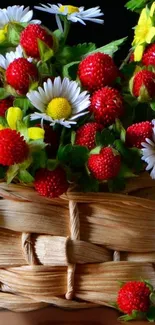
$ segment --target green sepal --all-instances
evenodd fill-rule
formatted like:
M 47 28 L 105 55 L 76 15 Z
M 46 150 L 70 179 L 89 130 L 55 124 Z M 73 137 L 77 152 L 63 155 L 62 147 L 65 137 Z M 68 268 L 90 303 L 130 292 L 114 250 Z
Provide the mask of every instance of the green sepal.
M 37 152 L 42 150 L 48 145 L 46 144 L 45 143 L 43 139 L 39 139 L 37 140 L 31 140 L 29 141 L 29 145 L 31 153 L 33 152 Z
M 123 126 L 120 120 L 118 119 L 116 119 L 115 127 L 116 133 L 117 131 L 119 135 L 122 142 L 125 142 L 126 138 L 126 131 Z
M 10 184 L 12 181 L 17 175 L 19 171 L 19 165 L 17 164 L 13 164 L 15 165 L 10 166 L 7 171 L 6 174 L 6 180 L 7 184 Z
M 127 39 L 127 37 L 123 37 L 125 38 L 122 38 L 118 40 L 113 41 L 108 44 L 96 49 L 96 50 L 93 51 L 88 54 L 90 54 L 94 53 L 99 52 L 107 54 L 111 56 L 113 56 L 115 52 L 117 52 L 119 50 L 120 46 L 122 46 Z
M 101 150 L 102 146 L 98 146 L 94 148 L 90 151 L 90 155 L 93 154 L 99 154 Z
M 72 131 L 71 136 L 71 144 L 74 145 L 75 143 L 76 136 L 76 132 L 74 131 Z
M 16 126 L 17 131 L 21 133 L 20 134 L 24 137 L 25 141 L 28 141 L 29 140 L 28 133 L 28 129 L 24 122 L 22 121 L 17 121 Z
M 81 61 L 74 61 L 76 62 L 72 62 L 67 64 L 63 66 L 63 72 L 62 70 L 63 77 L 66 77 L 70 79 L 75 80 L 77 79 L 77 74 L 78 66 L 80 62 Z
M 150 306 L 149 311 L 147 313 L 146 317 L 149 322 L 155 322 L 155 306 Z
M 47 44 L 42 41 L 43 40 L 38 39 L 37 42 L 38 40 L 38 45 L 40 56 L 42 62 L 45 62 L 49 60 L 54 56 L 54 52 L 52 48 L 50 48 Z
M 0 100 L 4 99 L 10 96 L 9 95 L 9 94 L 5 88 L 0 88 Z
M 151 292 L 150 296 L 150 300 L 153 305 L 155 305 L 155 292 Z
M 99 192 L 99 182 L 94 178 L 90 175 L 87 174 L 87 171 L 86 173 L 82 173 L 80 179 L 79 177 L 78 184 L 80 185 L 80 189 L 84 192 Z
M 142 103 L 146 103 L 150 101 L 151 99 L 147 89 L 144 84 L 143 86 L 141 86 L 140 90 L 140 94 L 138 98 L 138 101 Z
M 54 72 L 53 65 L 46 62 L 44 62 L 40 61 L 38 64 L 37 68 L 38 68 L 39 73 L 42 78 L 42 79 L 46 77 L 53 76 L 54 74 Z
M 55 170 L 59 163 L 56 159 L 48 159 L 47 162 L 47 169 L 52 170 L 50 171 Z
M 30 171 L 32 175 L 35 175 L 36 170 L 40 169 L 41 168 L 46 168 L 47 166 L 47 155 L 45 150 L 40 150 L 32 152 L 32 156 L 33 164 L 31 165 L 31 169 Z
M 133 173 L 131 169 L 124 163 L 122 163 L 121 166 L 120 171 L 118 175 L 118 178 L 128 178 L 137 177 L 137 175 Z
M 18 176 L 18 179 L 22 182 L 27 184 L 28 183 L 32 183 L 34 182 L 34 178 L 28 171 L 24 169 L 20 169 L 17 176 Z
M 24 28 L 21 24 L 11 22 L 8 24 L 7 35 L 7 41 L 13 45 L 16 46 L 19 44 L 20 40 L 20 35 Z
M 103 131 L 101 132 L 97 132 L 96 135 L 96 145 L 98 146 L 102 145 L 100 146 L 104 146 L 113 145 L 113 144 L 115 140 L 115 138 L 112 132 L 108 129 L 103 129 Z
M 131 315 L 124 315 L 119 317 L 118 319 L 119 321 L 123 321 L 127 322 L 125 321 L 136 320 L 134 319 L 138 320 L 141 320 L 146 319 L 146 313 L 141 312 L 134 310 Z
M 143 281 L 147 286 L 150 290 L 152 294 L 153 292 L 154 294 L 153 287 L 150 282 L 149 280 L 143 280 Z
M 155 102 L 154 101 L 150 103 L 150 106 L 153 111 L 155 111 Z

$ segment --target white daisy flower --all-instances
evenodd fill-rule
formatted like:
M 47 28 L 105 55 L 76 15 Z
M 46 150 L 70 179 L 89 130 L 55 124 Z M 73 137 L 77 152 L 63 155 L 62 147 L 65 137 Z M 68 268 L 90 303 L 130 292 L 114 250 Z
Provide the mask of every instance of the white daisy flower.
M 90 96 L 86 90 L 82 92 L 77 82 L 71 81 L 67 78 L 61 79 L 60 77 L 56 77 L 53 82 L 49 79 L 43 84 L 43 88 L 41 87 L 38 88 L 38 91 L 31 91 L 26 95 L 35 108 L 37 108 L 39 112 L 34 112 L 36 113 L 31 114 L 31 120 L 41 119 L 42 125 L 44 120 L 50 122 L 50 125 L 54 125 L 57 123 L 62 125 L 68 128 L 70 128 L 72 124 L 77 124 L 76 119 L 88 113 L 88 110 L 86 111 L 90 104 Z
M 6 70 L 10 63 L 14 61 L 15 59 L 24 57 L 24 53 L 22 47 L 20 45 L 15 49 L 17 50 L 6 53 L 6 55 L 4 56 L 0 54 L 0 67 L 4 69 L 5 70 Z M 30 62 L 32 62 L 33 59 L 32 58 L 28 58 L 26 59 Z
M 99 6 L 95 7 L 85 10 L 84 7 L 77 7 L 70 5 L 63 5 L 59 3 L 58 5 L 53 5 L 48 3 L 48 5 L 41 4 L 41 6 L 35 6 L 36 9 L 50 13 L 56 15 L 56 19 L 59 29 L 62 30 L 61 20 L 60 20 L 59 16 L 66 16 L 68 21 L 75 22 L 73 23 L 79 22 L 84 25 L 85 25 L 85 21 L 89 21 L 102 24 L 105 21 L 102 19 L 97 18 L 100 17 L 104 15 L 101 11 L 100 7 Z
M 8 6 L 8 7 L 4 9 L 0 9 L 0 29 L 4 29 L 8 24 L 10 22 L 28 23 L 32 23 L 39 24 L 42 22 L 39 20 L 32 20 L 33 14 L 33 10 L 30 10 L 30 7 L 23 8 L 25 7 L 23 6 L 16 5 L 12 6 Z
M 152 122 L 154 125 L 152 137 L 152 140 L 151 140 L 148 138 L 145 139 L 145 142 L 142 142 L 142 148 L 143 146 L 142 150 L 141 148 L 143 155 L 141 159 L 147 163 L 146 171 L 152 170 L 150 174 L 151 178 L 154 179 L 155 179 L 155 120 L 152 121 Z

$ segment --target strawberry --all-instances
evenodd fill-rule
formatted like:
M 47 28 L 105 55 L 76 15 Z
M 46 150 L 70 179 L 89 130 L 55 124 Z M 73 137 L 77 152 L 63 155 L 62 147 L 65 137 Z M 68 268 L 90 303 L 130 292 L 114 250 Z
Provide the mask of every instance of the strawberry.
M 150 301 L 149 297 L 151 292 L 150 291 L 149 287 L 144 283 L 146 282 L 135 281 L 132 281 L 125 283 L 118 292 L 117 303 L 119 310 L 123 312 L 124 314 L 131 315 L 135 311 L 145 313 L 147 312 L 150 306 Z
M 36 81 L 38 78 L 38 71 L 35 65 L 27 60 L 26 58 L 17 58 L 19 59 L 15 59 L 12 63 L 10 63 L 6 71 L 6 79 L 7 83 L 11 86 L 20 94 L 26 94 L 31 84 L 31 82 Z
M 142 146 L 141 144 L 143 141 L 144 143 L 146 138 L 152 139 L 153 129 L 152 129 L 153 127 L 151 123 L 152 122 L 146 121 L 144 122 L 136 123 L 128 127 L 126 133 L 126 144 L 130 147 L 134 147 L 141 148 Z
M 123 108 L 123 99 L 119 91 L 113 88 L 109 87 L 104 87 L 94 93 L 91 98 L 91 102 L 90 111 L 94 113 L 94 117 L 97 123 L 102 123 L 104 127 L 105 126 L 110 125 L 115 122 L 115 118 L 120 118 L 123 114 L 124 109 Z
M 142 61 L 143 65 L 147 66 L 151 65 L 155 65 L 155 43 L 148 45 L 143 54 Z
M 20 41 L 21 46 L 23 47 L 27 55 L 37 59 L 41 58 L 40 57 L 40 55 L 38 45 L 38 40 L 40 40 L 42 41 L 51 48 L 52 48 L 53 44 L 53 37 L 47 32 L 45 28 L 42 27 L 38 24 L 30 24 L 25 28 L 21 34 Z
M 29 148 L 23 137 L 20 134 L 20 133 L 14 130 L 7 128 L 6 129 L 0 130 L 0 164 L 6 166 L 10 166 L 16 164 L 22 163 L 23 161 L 27 159 L 29 152 Z
M 12 97 L 8 97 L 4 99 L 1 99 L 0 102 L 0 116 L 5 117 L 6 110 L 10 107 L 14 106 L 13 105 L 13 99 Z
M 144 101 L 144 102 L 150 100 L 150 99 L 155 97 L 155 73 L 152 72 L 147 70 L 142 70 L 138 72 L 137 72 L 131 80 L 130 82 L 130 86 L 133 97 L 134 96 L 139 98 L 139 100 Z
M 54 170 L 52 170 L 52 171 L 45 168 L 40 169 L 36 172 L 34 186 L 38 193 L 43 196 L 53 198 L 58 197 L 68 190 L 69 185 L 67 181 L 65 172 L 62 168 L 58 167 Z
M 91 150 L 95 147 L 96 143 L 95 144 L 95 139 L 97 132 L 102 130 L 103 126 L 95 122 L 90 122 L 88 123 L 87 123 L 78 128 L 77 133 L 76 131 L 76 135 L 75 144 L 78 145 L 85 146 L 90 150 Z
M 104 147 L 106 148 L 102 148 L 100 153 L 98 154 L 91 154 L 88 160 L 88 168 L 91 173 L 96 179 L 100 181 L 107 180 L 115 178 L 118 174 L 120 170 L 121 164 L 121 158 L 117 151 L 114 151 L 112 148 L 108 147 Z
M 118 69 L 115 64 L 112 58 L 108 55 L 103 53 L 97 52 L 98 53 L 91 54 L 86 57 L 79 65 L 78 71 L 78 75 L 83 87 L 84 87 L 90 91 L 94 91 L 99 89 L 107 85 L 111 85 L 115 81 L 118 76 Z

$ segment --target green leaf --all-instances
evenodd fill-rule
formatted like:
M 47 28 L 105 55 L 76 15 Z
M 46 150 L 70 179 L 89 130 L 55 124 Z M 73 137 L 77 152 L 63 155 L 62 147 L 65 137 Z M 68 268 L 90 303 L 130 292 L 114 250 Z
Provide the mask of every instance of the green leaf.
M 79 63 L 81 61 L 76 61 L 74 62 L 69 63 L 65 65 L 64 64 L 63 71 L 63 77 L 66 77 L 73 80 L 76 80 L 77 76 L 77 72 Z
M 149 311 L 148 311 L 146 316 L 148 321 L 150 322 L 154 322 L 155 320 L 155 306 L 151 306 L 149 309 Z
M 64 38 L 64 34 L 58 29 L 53 32 L 53 36 L 56 38 L 60 45 L 61 45 L 62 42 L 63 44 Z
M 33 161 L 31 156 L 29 156 L 28 159 L 24 160 L 22 163 L 18 164 L 19 168 L 20 169 L 24 169 L 24 170 L 28 168 L 29 168 L 32 163 L 32 161 Z
M 89 175 L 85 173 L 86 174 L 82 174 L 78 181 L 79 186 L 80 184 L 80 189 L 84 192 L 98 192 L 99 190 L 99 182 L 91 176 L 89 176 Z
M 155 111 L 155 102 L 151 102 L 150 105 L 152 110 Z
M 72 131 L 71 136 L 71 144 L 74 145 L 75 143 L 76 136 L 76 132 L 74 131 Z
M 101 146 L 99 145 L 104 146 L 113 145 L 113 144 L 115 140 L 115 138 L 112 132 L 108 129 L 104 129 L 101 133 L 99 132 L 97 132 L 96 137 L 96 142 L 97 146 Z
M 94 43 L 82 43 L 84 44 L 80 44 L 73 46 L 66 46 L 62 49 L 59 50 L 61 51 L 57 54 L 57 58 L 58 62 L 60 62 L 61 65 L 65 65 L 73 61 L 78 61 L 80 62 L 83 58 L 85 56 L 93 51 L 95 51 L 96 47 Z
M 125 180 L 122 176 L 122 178 L 120 177 L 118 177 L 113 180 L 109 180 L 108 182 L 108 186 L 109 190 L 111 193 L 121 191 L 124 189 L 126 184 L 125 185 Z
M 49 60 L 54 56 L 54 52 L 53 49 L 50 48 L 47 44 L 42 41 L 43 40 L 38 39 L 38 44 L 40 56 L 42 62 L 45 62 Z
M 5 177 L 6 171 L 6 167 L 0 165 L 0 179 L 6 178 Z
M 99 154 L 101 150 L 102 146 L 98 146 L 96 147 L 90 151 L 90 154 Z
M 124 37 L 124 38 L 110 42 L 110 43 L 99 48 L 98 48 L 95 50 L 89 53 L 90 54 L 94 53 L 99 52 L 103 53 L 108 54 L 111 56 L 113 56 L 115 52 L 117 52 L 118 51 L 120 46 L 124 44 L 124 43 L 127 39 L 127 37 Z
M 41 150 L 37 152 L 33 152 L 32 154 L 33 164 L 31 168 L 31 174 L 33 174 L 34 175 L 36 170 L 40 168 L 44 168 L 47 167 L 47 155 L 45 151 L 46 150 Z
M 141 10 L 142 9 L 147 5 L 145 4 L 149 2 L 149 0 L 131 0 L 127 2 L 125 6 L 126 8 L 132 11 L 135 11 L 139 13 Z
M 17 164 L 13 164 L 15 165 L 10 166 L 7 171 L 6 176 L 7 185 L 8 184 L 10 184 L 13 179 L 17 176 L 19 170 L 19 166 Z
M 0 88 L 0 100 L 3 99 L 7 98 L 9 95 L 7 91 L 3 88 Z
M 122 163 L 120 171 L 118 175 L 118 178 L 126 178 L 137 177 L 132 171 L 126 164 Z
M 7 41 L 13 45 L 15 46 L 19 44 L 20 40 L 20 35 L 24 28 L 21 24 L 15 23 L 11 23 L 11 21 L 8 25 L 7 36 Z
M 137 62 L 131 62 L 129 63 L 124 65 L 122 69 L 121 70 L 122 74 L 126 77 L 125 78 L 129 80 L 132 76 L 133 78 L 133 75 L 137 65 Z
M 131 154 L 130 151 L 126 146 L 121 140 L 115 140 L 114 145 L 117 150 L 125 160 L 126 161 L 130 162 L 128 163 L 132 162 Z
M 19 97 L 21 98 L 16 98 L 13 103 L 14 108 L 15 107 L 18 107 L 22 109 L 23 111 L 23 115 L 26 115 L 28 109 L 33 107 L 28 98 L 24 97 Z
M 61 145 L 58 150 L 58 160 L 61 162 L 73 167 L 80 167 L 84 166 L 87 161 L 88 157 L 89 151 L 86 147 L 82 146 L 75 145 L 73 146 L 70 144 L 67 145 L 63 147 Z
M 8 126 L 7 122 L 5 118 L 0 116 L 0 125 L 5 126 L 3 127 L 8 127 Z
M 26 183 L 33 183 L 34 182 L 34 178 L 33 177 L 27 170 L 21 169 L 20 171 L 19 169 L 18 177 L 21 182 Z
M 47 169 L 51 170 L 55 170 L 55 169 L 58 165 L 58 161 L 55 159 L 48 159 L 47 162 Z
M 49 76 L 53 76 L 53 66 L 48 64 L 46 63 L 48 62 L 44 62 L 40 61 L 38 65 L 38 69 L 39 73 L 43 79 L 44 78 Z
M 135 310 L 136 311 L 133 311 L 131 315 L 124 315 L 118 318 L 119 321 L 123 321 L 127 322 L 125 321 L 136 320 L 134 319 L 139 320 L 146 319 L 146 314 L 147 313 L 139 312 Z

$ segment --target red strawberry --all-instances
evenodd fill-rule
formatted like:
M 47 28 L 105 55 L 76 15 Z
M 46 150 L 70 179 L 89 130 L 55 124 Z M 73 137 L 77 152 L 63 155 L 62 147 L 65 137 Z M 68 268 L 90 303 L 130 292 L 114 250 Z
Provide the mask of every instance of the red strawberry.
M 138 97 L 143 101 L 147 101 L 155 97 L 155 73 L 152 72 L 147 70 L 142 70 L 138 72 L 137 72 L 132 79 L 130 85 L 131 91 L 133 95 L 133 96 Z
M 13 103 L 13 99 L 12 97 L 8 97 L 8 98 L 0 100 L 0 116 L 5 117 L 6 110 L 10 107 L 12 107 Z
M 98 154 L 91 154 L 88 160 L 88 168 L 91 173 L 96 179 L 101 181 L 115 178 L 118 174 L 120 170 L 121 164 L 121 158 L 119 154 L 111 148 L 109 147 L 104 147 L 106 148 L 102 148 L 101 152 Z
M 118 75 L 118 69 L 115 64 L 112 58 L 108 55 L 103 53 L 97 52 L 86 57 L 79 65 L 78 72 L 79 78 L 81 82 L 83 87 L 84 87 L 90 91 L 94 91 L 103 87 L 107 85 L 111 85 L 116 79 Z
M 104 87 L 93 94 L 91 98 L 91 102 L 90 111 L 94 112 L 94 117 L 96 121 L 96 122 L 101 123 L 105 126 L 110 125 L 115 122 L 115 118 L 120 118 L 123 114 L 123 100 L 121 95 L 119 91 L 113 88 L 108 87 Z
M 95 143 L 95 139 L 97 131 L 101 131 L 103 127 L 103 126 L 95 122 L 90 122 L 83 125 L 77 130 L 76 135 L 75 144 L 83 146 L 85 146 L 90 150 L 94 148 L 96 144 Z
M 137 281 L 130 281 L 123 285 L 121 289 L 119 291 L 117 300 L 118 308 L 125 314 L 131 315 L 134 311 L 143 312 L 145 312 L 144 313 L 148 311 L 150 305 L 150 301 L 149 297 L 151 292 L 150 291 L 149 287 L 143 282 Z
M 126 142 L 129 147 L 134 147 L 141 148 L 142 146 L 141 144 L 143 141 L 144 143 L 146 138 L 152 139 L 152 133 L 153 135 L 152 126 L 151 122 L 147 121 L 144 122 L 136 123 L 128 127 L 126 133 Z
M 7 128 L 6 129 L 0 130 L 0 164 L 4 165 L 5 166 L 9 166 L 20 163 L 27 159 L 29 152 L 29 148 L 23 137 L 20 134 L 20 133 L 14 130 Z
M 65 171 L 59 167 L 58 166 L 55 170 L 51 171 L 47 169 L 43 168 L 44 169 L 39 169 L 36 174 L 35 179 L 34 185 L 36 190 L 38 191 L 40 195 L 52 198 L 58 197 L 68 190 L 69 185 L 67 181 Z
M 19 59 L 15 59 L 12 63 L 10 63 L 6 71 L 6 80 L 8 84 L 12 86 L 15 90 L 21 94 L 26 94 L 28 90 L 31 83 L 32 82 L 38 79 L 38 71 L 35 65 L 24 58 L 17 58 Z
M 37 24 L 30 24 L 25 28 L 21 34 L 20 41 L 21 46 L 23 47 L 27 55 L 38 59 L 40 56 L 38 45 L 38 40 L 40 40 L 47 44 L 51 49 L 53 45 L 53 38 L 44 28 Z
M 151 65 L 155 65 L 155 43 L 153 44 L 148 45 L 143 54 L 142 61 L 143 65 L 147 66 Z

